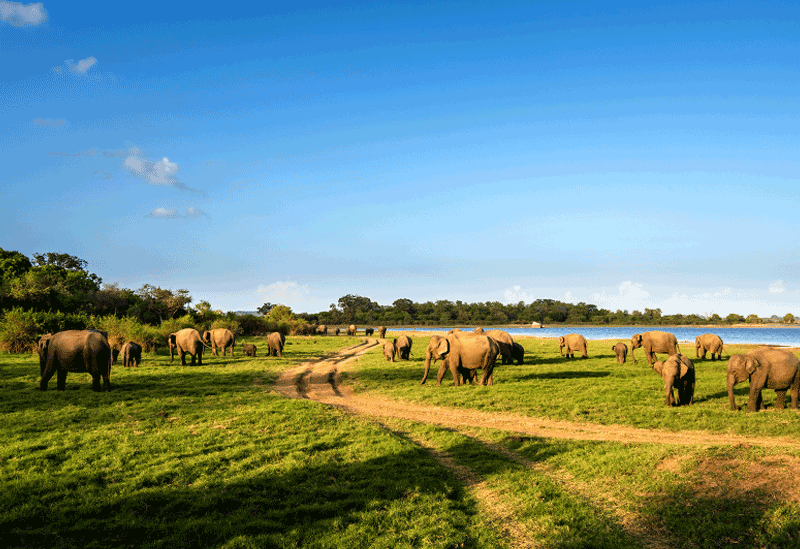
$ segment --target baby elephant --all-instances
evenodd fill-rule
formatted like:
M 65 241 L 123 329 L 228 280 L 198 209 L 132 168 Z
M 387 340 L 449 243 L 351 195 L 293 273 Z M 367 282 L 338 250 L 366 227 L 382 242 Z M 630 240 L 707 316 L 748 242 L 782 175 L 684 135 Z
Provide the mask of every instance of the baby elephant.
M 383 353 L 387 361 L 395 362 L 394 357 L 397 352 L 397 349 L 394 342 L 386 342 L 383 347 Z
M 626 344 L 622 342 L 618 342 L 617 344 L 612 347 L 612 351 L 614 351 L 616 355 L 617 362 L 620 364 L 625 364 L 628 351 L 628 348 Z
M 243 343 L 243 353 L 245 356 L 252 357 L 256 357 L 257 348 L 256 345 L 252 344 L 247 344 Z
M 142 351 L 142 346 L 129 340 L 121 349 L 123 367 L 137 367 L 141 361 Z
M 670 356 L 666 361 L 656 361 L 653 366 L 653 370 L 663 377 L 665 385 L 665 403 L 667 406 L 692 404 L 695 385 L 695 369 L 691 360 L 687 357 L 680 354 Z M 673 387 L 678 388 L 678 400 L 675 401 L 673 393 Z

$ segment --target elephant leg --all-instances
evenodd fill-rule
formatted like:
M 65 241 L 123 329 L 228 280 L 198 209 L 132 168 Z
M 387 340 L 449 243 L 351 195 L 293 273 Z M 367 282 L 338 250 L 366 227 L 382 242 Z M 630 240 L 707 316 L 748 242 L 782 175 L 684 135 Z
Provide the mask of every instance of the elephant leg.
M 747 409 L 748 412 L 755 412 L 760 411 L 762 405 L 762 401 L 761 388 L 753 386 L 751 381 L 748 404 Z
M 481 380 L 481 385 L 493 385 L 493 365 L 489 365 L 483 369 L 483 372 Z
M 40 381 L 40 388 L 39 386 L 40 391 L 46 391 L 48 386 L 49 381 L 55 373 L 55 369 L 51 369 L 45 368 L 42 373 Z
M 92 374 L 92 390 L 96 392 L 100 392 L 101 390 L 100 375 L 98 374 Z
M 785 408 L 786 390 L 776 390 L 776 401 L 775 410 L 782 410 Z
M 197 353 L 196 354 L 197 360 L 197 364 L 200 366 L 202 366 L 202 349 Z M 194 366 L 194 361 L 195 355 L 193 355 L 193 364 Z
M 441 382 L 444 376 L 448 369 L 445 359 L 440 363 L 439 368 L 437 374 L 437 385 L 441 385 Z M 458 384 L 454 377 L 454 381 L 456 381 L 456 385 Z
M 67 374 L 68 373 L 66 369 L 59 369 L 57 372 L 57 391 L 61 391 L 65 390 L 65 385 Z

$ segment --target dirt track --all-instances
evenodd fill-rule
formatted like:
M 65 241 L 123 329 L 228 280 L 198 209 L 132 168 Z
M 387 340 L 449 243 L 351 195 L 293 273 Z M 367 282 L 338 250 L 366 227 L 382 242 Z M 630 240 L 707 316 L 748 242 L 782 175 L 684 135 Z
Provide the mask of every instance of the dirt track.
M 450 427 L 485 427 L 531 436 L 562 439 L 711 446 L 716 445 L 754 445 L 772 447 L 800 447 L 799 443 L 791 439 L 749 437 L 706 433 L 701 431 L 673 432 L 625 427 L 551 420 L 501 412 L 485 412 L 474 410 L 436 407 L 356 394 L 346 387 L 339 384 L 339 374 L 357 357 L 381 345 L 381 340 L 369 339 L 364 343 L 342 350 L 333 356 L 317 362 L 303 364 L 298 367 L 284 371 L 276 382 L 275 389 L 285 396 L 292 398 L 305 398 L 346 409 L 352 412 L 377 417 L 391 417 Z

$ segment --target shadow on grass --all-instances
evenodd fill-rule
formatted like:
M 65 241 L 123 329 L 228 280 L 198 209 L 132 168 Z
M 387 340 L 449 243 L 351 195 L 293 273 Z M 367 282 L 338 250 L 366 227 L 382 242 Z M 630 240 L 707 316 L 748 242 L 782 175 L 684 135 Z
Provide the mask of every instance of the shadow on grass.
M 611 373 L 606 371 L 602 372 L 594 371 L 561 371 L 559 372 L 533 373 L 526 375 L 521 375 L 515 378 L 520 381 L 525 380 L 543 380 L 566 379 L 593 378 L 611 377 Z
M 65 475 L 59 482 L 63 488 L 54 495 L 38 484 L 19 486 L 0 495 L 0 509 L 7 510 L 0 525 L 6 547 L 201 547 L 226 546 L 291 547 L 317 546 L 334 547 L 369 546 L 380 539 L 382 546 L 476 546 L 469 526 L 478 511 L 449 473 L 421 451 L 409 451 L 344 465 L 332 461 L 314 466 L 277 471 L 273 474 L 259 474 L 242 481 L 194 485 L 180 484 L 180 472 L 141 475 L 131 493 L 122 495 L 104 472 L 82 477 Z M 424 507 L 429 519 L 420 523 L 416 514 Z M 19 498 L 24 498 L 26 505 L 18 507 Z

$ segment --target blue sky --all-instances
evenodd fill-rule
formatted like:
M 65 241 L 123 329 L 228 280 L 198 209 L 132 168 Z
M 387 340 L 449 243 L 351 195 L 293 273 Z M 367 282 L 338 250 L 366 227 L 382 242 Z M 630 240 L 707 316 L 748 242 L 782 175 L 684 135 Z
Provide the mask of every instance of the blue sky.
M 289 305 L 295 312 L 319 312 L 350 292 L 390 305 L 395 299 L 527 302 L 543 297 L 616 309 L 660 308 L 665 314 L 800 314 L 800 265 L 798 239 L 800 107 L 800 5 L 786 2 L 653 3 L 629 2 L 301 2 L 247 4 L 52 2 L 29 4 L 0 1 L 0 209 L 0 247 L 26 254 L 55 251 L 81 256 L 104 281 L 135 289 L 146 283 L 188 291 L 221 310 L 253 310 L 266 301 Z

